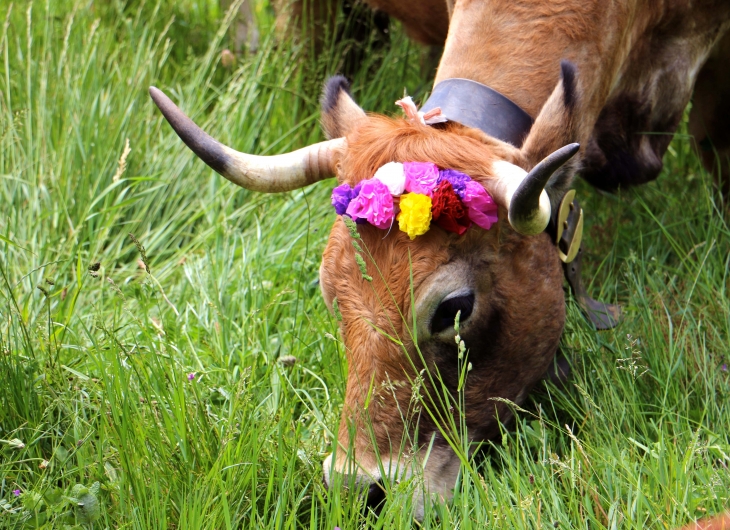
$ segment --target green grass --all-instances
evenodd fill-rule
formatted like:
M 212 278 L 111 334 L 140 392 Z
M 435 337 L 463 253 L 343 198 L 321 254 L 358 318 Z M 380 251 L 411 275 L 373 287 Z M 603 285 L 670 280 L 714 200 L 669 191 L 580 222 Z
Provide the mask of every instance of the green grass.
M 336 324 L 325 309 L 316 282 L 320 256 L 335 214 L 327 207 L 331 181 L 275 197 L 240 190 L 210 171 L 185 148 L 149 101 L 147 86 L 156 84 L 211 133 L 244 152 L 279 153 L 319 140 L 317 85 L 337 70 L 344 45 L 327 44 L 318 56 L 274 41 L 270 9 L 257 5 L 263 40 L 256 54 L 239 57 L 234 70 L 224 70 L 217 61 L 230 33 L 215 2 L 49 2 L 0 4 L 0 172 L 0 528 L 75 525 L 116 528 L 343 527 L 410 528 L 412 483 L 393 486 L 380 518 L 363 513 L 357 496 L 340 490 L 326 495 L 320 462 L 331 449 L 327 432 L 337 430 L 347 367 Z M 678 135 L 665 158 L 665 171 L 657 182 L 616 196 L 602 196 L 581 183 L 577 188 L 588 220 L 586 277 L 594 296 L 623 304 L 626 319 L 615 331 L 594 332 L 571 302 L 562 347 L 572 360 L 574 376 L 564 390 L 542 384 L 514 422 L 464 477 L 453 502 L 429 509 L 423 527 L 586 528 L 670 528 L 724 509 L 730 503 L 729 372 L 730 301 L 727 293 L 730 238 L 723 205 L 693 153 L 689 137 Z M 422 52 L 395 29 L 391 48 L 372 53 L 353 83 L 356 99 L 368 110 L 391 113 L 404 88 L 418 96 L 429 86 L 421 72 Z M 151 272 L 144 271 L 131 232 L 143 247 Z M 292 367 L 276 362 L 284 354 L 299 359 Z M 127 139 L 131 150 L 120 165 Z

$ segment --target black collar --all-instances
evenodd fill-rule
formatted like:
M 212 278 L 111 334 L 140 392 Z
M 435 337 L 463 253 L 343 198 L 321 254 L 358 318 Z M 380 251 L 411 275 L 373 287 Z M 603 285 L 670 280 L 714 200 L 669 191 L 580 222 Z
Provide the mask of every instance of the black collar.
M 420 110 L 426 112 L 437 107 L 441 108 L 442 114 L 449 120 L 470 127 L 476 128 L 495 138 L 509 143 L 519 148 L 522 144 L 533 124 L 533 120 L 528 114 L 512 101 L 500 93 L 480 83 L 467 79 L 454 78 L 444 80 L 435 86 L 429 98 Z

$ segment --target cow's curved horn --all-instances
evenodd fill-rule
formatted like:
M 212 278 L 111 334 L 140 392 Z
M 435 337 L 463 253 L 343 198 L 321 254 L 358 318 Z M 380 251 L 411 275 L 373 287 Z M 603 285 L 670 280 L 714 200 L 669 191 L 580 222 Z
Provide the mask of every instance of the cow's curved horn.
M 518 232 L 524 235 L 534 235 L 543 232 L 548 225 L 551 215 L 550 199 L 544 189 L 553 173 L 579 151 L 579 144 L 575 143 L 565 146 L 552 153 L 535 166 L 529 173 L 511 163 L 503 161 L 494 162 L 494 168 L 496 179 L 491 182 L 494 190 L 490 190 L 497 201 L 508 209 L 510 225 Z
M 343 137 L 319 143 L 285 154 L 270 156 L 259 156 L 242 153 L 227 147 L 211 137 L 201 129 L 189 118 L 161 91 L 154 87 L 150 87 L 150 96 L 178 135 L 193 152 L 214 170 L 232 182 L 247 189 L 264 192 L 283 192 L 300 188 L 335 175 L 335 153 L 346 149 L 346 142 Z

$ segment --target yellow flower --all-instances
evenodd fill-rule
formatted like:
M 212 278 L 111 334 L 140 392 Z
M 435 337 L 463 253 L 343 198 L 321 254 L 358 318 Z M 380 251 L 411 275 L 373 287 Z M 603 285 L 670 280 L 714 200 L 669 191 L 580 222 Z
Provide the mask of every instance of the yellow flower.
M 400 212 L 397 218 L 400 230 L 406 232 L 412 241 L 417 236 L 426 233 L 429 229 L 432 216 L 431 212 L 432 204 L 431 198 L 426 195 L 414 193 L 409 193 L 401 196 L 400 203 Z

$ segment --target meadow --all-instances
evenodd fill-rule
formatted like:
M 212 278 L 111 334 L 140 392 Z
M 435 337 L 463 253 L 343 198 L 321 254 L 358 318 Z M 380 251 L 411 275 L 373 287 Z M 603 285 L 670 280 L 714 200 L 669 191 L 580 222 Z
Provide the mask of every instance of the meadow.
M 323 139 L 318 122 L 318 90 L 326 76 L 337 73 L 352 42 L 329 38 L 317 54 L 311 44 L 278 42 L 273 32 L 273 13 L 264 1 L 254 7 L 262 37 L 256 50 L 240 54 L 228 69 L 221 64 L 221 51 L 231 45 L 231 17 L 212 0 L 39 0 L 0 4 L 0 528 L 465 528 L 673 528 L 730 506 L 730 371 L 729 233 L 726 204 L 700 165 L 684 124 L 668 150 L 662 175 L 655 183 L 607 196 L 578 181 L 578 195 L 587 216 L 584 276 L 594 297 L 622 304 L 625 319 L 614 331 L 595 332 L 571 299 L 561 348 L 571 361 L 573 376 L 564 388 L 541 382 L 510 425 L 465 466 L 452 503 L 428 505 L 423 523 L 412 521 L 414 483 L 390 484 L 380 516 L 363 509 L 361 497 L 345 489 L 326 492 L 321 466 L 339 422 L 347 365 L 335 318 L 327 312 L 317 285 L 319 261 L 335 214 L 328 205 L 332 179 L 293 193 L 270 195 L 241 190 L 215 174 L 185 148 L 148 98 L 147 86 L 159 86 L 210 134 L 242 151 L 263 154 L 283 152 Z M 352 81 L 354 96 L 364 109 L 396 115 L 394 103 L 406 90 L 419 101 L 429 89 L 426 53 L 392 24 L 388 47 L 366 43 L 363 63 Z

